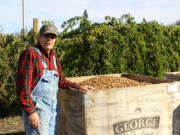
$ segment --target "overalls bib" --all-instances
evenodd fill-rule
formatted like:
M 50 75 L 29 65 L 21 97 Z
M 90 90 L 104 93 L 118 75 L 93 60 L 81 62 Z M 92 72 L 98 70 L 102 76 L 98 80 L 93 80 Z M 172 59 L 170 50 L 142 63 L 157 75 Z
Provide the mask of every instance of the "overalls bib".
M 32 128 L 29 124 L 28 116 L 25 112 L 24 115 L 24 122 L 26 133 L 26 135 L 56 135 L 57 133 L 58 113 L 57 95 L 58 89 L 58 82 L 59 78 L 57 70 L 56 71 L 57 68 L 55 56 L 53 56 L 53 59 L 55 70 L 47 70 L 47 66 L 46 61 L 42 56 L 42 54 L 39 50 L 38 48 L 34 47 L 41 57 L 43 66 L 43 74 L 42 76 L 33 90 L 31 94 L 32 99 L 35 105 L 35 111 L 39 114 L 40 122 L 40 126 L 38 129 Z

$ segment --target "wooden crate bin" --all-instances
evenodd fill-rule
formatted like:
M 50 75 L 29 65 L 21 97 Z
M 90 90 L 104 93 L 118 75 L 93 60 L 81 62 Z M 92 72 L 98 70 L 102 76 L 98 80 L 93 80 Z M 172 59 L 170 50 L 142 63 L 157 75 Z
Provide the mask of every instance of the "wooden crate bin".
M 164 78 L 167 79 L 175 81 L 180 81 L 180 72 L 167 72 L 164 74 Z
M 180 97 L 179 93 L 180 87 L 180 83 L 179 82 L 145 76 L 130 74 L 110 74 L 105 76 L 113 75 L 116 76 L 125 77 L 130 79 L 152 83 L 153 84 L 148 85 L 131 87 L 123 88 L 115 88 L 111 89 L 90 91 L 85 93 L 71 89 L 61 89 L 58 94 L 58 98 L 60 105 L 60 118 L 58 127 L 59 131 L 59 135 L 173 135 L 180 135 L 177 127 L 173 134 L 173 122 L 174 112 L 179 109 Z M 76 82 L 80 82 L 91 78 L 96 76 L 87 76 L 83 77 L 68 78 L 70 80 Z

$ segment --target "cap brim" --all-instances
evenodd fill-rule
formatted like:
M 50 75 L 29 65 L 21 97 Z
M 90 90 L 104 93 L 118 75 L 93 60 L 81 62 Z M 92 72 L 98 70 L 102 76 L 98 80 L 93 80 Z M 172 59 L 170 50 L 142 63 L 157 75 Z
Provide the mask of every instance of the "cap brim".
M 44 34 L 51 33 L 57 35 L 55 36 L 59 35 L 55 32 L 53 31 L 47 31 L 45 32 L 44 33 Z

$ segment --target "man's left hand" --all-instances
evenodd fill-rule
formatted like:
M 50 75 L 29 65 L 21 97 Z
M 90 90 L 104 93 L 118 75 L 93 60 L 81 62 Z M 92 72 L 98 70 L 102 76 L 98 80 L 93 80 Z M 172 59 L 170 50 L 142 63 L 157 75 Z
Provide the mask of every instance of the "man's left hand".
M 86 85 L 82 85 L 84 86 L 80 86 L 79 89 L 81 91 L 87 92 L 90 91 L 94 91 L 96 89 L 94 87 Z

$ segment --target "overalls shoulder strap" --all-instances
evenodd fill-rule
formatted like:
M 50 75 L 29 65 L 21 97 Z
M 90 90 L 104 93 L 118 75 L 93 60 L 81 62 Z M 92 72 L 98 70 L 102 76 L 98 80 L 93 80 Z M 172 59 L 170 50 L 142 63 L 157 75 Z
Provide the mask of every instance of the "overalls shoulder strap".
M 38 48 L 34 46 L 33 48 L 38 52 L 41 57 L 44 70 L 45 69 L 47 69 L 47 65 L 46 61 L 43 57 L 41 52 Z M 56 59 L 54 55 L 53 56 L 53 61 L 55 69 L 57 69 Z
M 46 61 L 43 57 L 41 52 L 40 51 L 37 47 L 33 47 L 39 54 L 41 57 L 44 70 L 45 69 L 47 69 L 47 66 Z
M 55 55 L 53 55 L 53 61 L 55 69 L 56 71 L 57 69 L 57 67 Z

